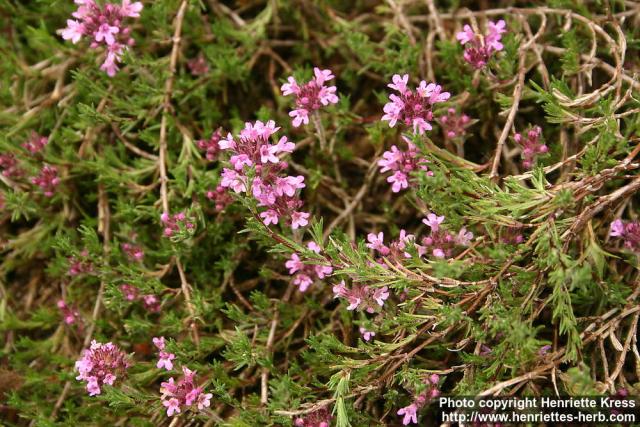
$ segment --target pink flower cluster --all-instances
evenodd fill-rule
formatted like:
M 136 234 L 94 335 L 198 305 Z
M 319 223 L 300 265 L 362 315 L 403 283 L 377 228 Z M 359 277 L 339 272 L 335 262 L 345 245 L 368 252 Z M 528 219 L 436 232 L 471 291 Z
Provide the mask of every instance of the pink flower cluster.
M 166 345 L 164 337 L 155 337 L 151 340 L 158 350 L 158 355 L 159 359 L 156 365 L 156 367 L 160 369 L 163 368 L 169 371 L 173 369 L 173 363 L 172 361 L 176 358 L 175 354 L 167 352 L 165 350 Z
M 627 222 L 617 219 L 610 224 L 610 236 L 614 237 L 618 237 L 624 240 L 624 247 L 636 253 L 640 253 L 640 221 Z
M 89 349 L 83 351 L 82 358 L 75 363 L 75 368 L 79 374 L 75 379 L 87 382 L 86 388 L 90 396 L 101 394 L 101 385 L 113 385 L 116 379 L 124 374 L 126 370 L 130 365 L 126 354 L 115 345 L 110 342 L 106 344 L 99 343 L 93 340 Z
M 539 154 L 543 154 L 548 152 L 548 148 L 540 139 L 543 130 L 538 126 L 534 126 L 526 132 L 526 138 L 520 133 L 515 133 L 514 138 L 515 142 L 522 146 L 523 167 L 526 169 L 531 169 L 535 161 L 535 157 Z
M 332 418 L 332 416 L 326 406 L 308 414 L 304 417 L 296 418 L 294 422 L 294 427 L 330 427 Z
M 230 151 L 232 154 L 229 160 L 234 169 L 224 168 L 222 172 L 221 186 L 232 190 L 236 193 L 251 193 L 258 202 L 258 206 L 266 208 L 259 214 L 265 225 L 278 224 L 281 218 L 285 218 L 294 230 L 307 225 L 310 214 L 299 210 L 303 204 L 299 197 L 297 190 L 305 187 L 303 176 L 282 176 L 281 172 L 287 168 L 288 164 L 280 159 L 277 155 L 294 152 L 295 144 L 287 140 L 286 136 L 281 137 L 276 145 L 271 143 L 270 139 L 280 128 L 275 126 L 275 121 L 262 122 L 258 120 L 255 124 L 247 123 L 241 132 L 237 141 L 230 134 L 219 143 L 221 149 Z M 253 179 L 248 178 L 253 174 Z
M 209 139 L 203 139 L 197 141 L 197 145 L 200 150 L 204 151 L 207 160 L 212 161 L 216 159 L 220 151 L 219 143 L 222 138 L 221 128 L 213 132 Z
M 167 237 L 170 237 L 184 230 L 191 232 L 195 231 L 195 226 L 183 211 L 172 215 L 166 212 L 163 212 L 160 218 L 164 228 L 163 234 Z
M 427 389 L 416 397 L 413 403 L 397 411 L 397 415 L 403 416 L 402 424 L 407 425 L 411 423 L 418 424 L 417 413 L 429 400 L 437 398 L 440 394 L 438 387 L 439 377 L 437 374 L 432 374 L 427 381 Z
M 459 138 L 465 135 L 466 129 L 469 125 L 471 120 L 470 117 L 465 114 L 458 114 L 454 108 L 449 108 L 446 115 L 441 116 L 438 121 L 443 130 L 444 135 L 446 139 L 452 139 Z
M 217 212 L 224 210 L 227 206 L 233 202 L 233 198 L 228 192 L 222 185 L 218 185 L 214 190 L 210 190 L 206 192 L 206 197 L 215 204 L 215 208 Z
M 496 23 L 489 21 L 486 35 L 476 34 L 470 25 L 465 25 L 462 31 L 456 34 L 457 40 L 465 47 L 464 56 L 465 61 L 476 69 L 480 69 L 485 67 L 491 57 L 495 52 L 503 50 L 504 46 L 501 42 L 502 34 L 506 32 L 506 24 L 504 20 L 501 20 Z
M 338 99 L 335 86 L 326 87 L 325 82 L 332 80 L 335 77 L 329 69 L 322 70 L 316 67 L 314 70 L 314 78 L 308 82 L 302 85 L 298 84 L 293 76 L 288 77 L 288 82 L 282 85 L 281 89 L 284 96 L 295 95 L 296 99 L 296 109 L 292 110 L 288 115 L 293 118 L 292 123 L 294 127 L 298 127 L 302 124 L 308 124 L 310 114 L 324 106 L 337 103 Z
M 42 136 L 35 132 L 32 132 L 29 140 L 21 145 L 32 154 L 35 154 L 39 152 L 47 145 L 48 141 L 48 137 Z
M 80 317 L 79 311 L 74 307 L 69 307 L 66 302 L 62 299 L 58 300 L 56 305 L 60 310 L 63 316 L 63 320 L 66 325 L 71 325 L 79 321 Z
M 122 284 L 119 288 L 125 300 L 133 302 L 141 298 L 143 305 L 143 307 L 150 312 L 155 313 L 159 312 L 161 307 L 161 302 L 157 295 L 152 294 L 148 294 L 140 296 L 140 292 L 138 288 L 130 284 Z
M 16 178 L 22 176 L 24 172 L 23 171 L 18 164 L 18 161 L 13 153 L 2 153 L 0 156 L 0 168 L 2 171 L 2 175 L 8 178 Z
M 203 54 L 199 53 L 197 57 L 190 59 L 187 63 L 187 67 L 188 65 L 190 71 L 193 76 L 199 76 L 207 74 L 209 71 L 209 66 Z
M 289 274 L 294 275 L 293 280 L 294 285 L 298 286 L 300 292 L 304 292 L 308 289 L 310 285 L 314 283 L 315 279 L 322 279 L 333 272 L 333 268 L 327 265 L 319 264 L 312 265 L 308 263 L 304 263 L 297 253 L 293 253 L 290 259 L 285 263 L 285 267 L 289 269 Z M 321 252 L 321 248 L 314 242 L 309 242 L 307 245 L 308 249 L 318 254 Z
M 75 19 L 67 19 L 67 27 L 61 31 L 62 38 L 76 43 L 85 36 L 89 38 L 91 48 L 105 47 L 107 53 L 104 61 L 100 68 L 112 77 L 116 74 L 121 57 L 127 47 L 136 44 L 130 36 L 131 29 L 123 22 L 128 18 L 139 18 L 143 6 L 141 2 L 131 2 L 131 0 L 122 0 L 121 5 L 109 3 L 101 5 L 94 0 L 74 0 L 79 7 L 72 15 Z
M 143 249 L 139 246 L 134 244 L 128 243 L 122 243 L 121 246 L 122 250 L 127 256 L 130 260 L 135 261 L 142 261 L 144 257 L 144 253 Z
M 182 366 L 183 376 L 176 382 L 173 377 L 167 382 L 162 382 L 160 388 L 162 403 L 167 409 L 166 412 L 169 417 L 182 412 L 185 408 L 195 406 L 201 411 L 210 406 L 210 401 L 213 395 L 210 393 L 204 393 L 203 388 L 196 385 L 195 376 L 196 372 Z
M 367 242 L 366 247 L 373 250 L 383 257 L 397 260 L 401 260 L 404 258 L 409 258 L 412 256 L 408 251 L 408 246 L 414 246 L 418 251 L 419 256 L 424 255 L 424 251 L 421 252 L 421 247 L 415 244 L 415 236 L 407 233 L 404 229 L 401 229 L 399 237 L 387 246 L 384 243 L 384 232 L 374 233 L 369 233 L 367 236 Z M 387 267 L 382 260 L 378 260 L 381 265 Z
M 441 86 L 435 83 L 431 83 L 427 84 L 424 80 L 420 82 L 418 87 L 413 91 L 407 87 L 409 77 L 408 73 L 402 76 L 397 74 L 392 77 L 392 82 L 387 86 L 397 91 L 400 95 L 392 94 L 389 97 L 390 101 L 383 108 L 384 114 L 381 120 L 388 121 L 390 127 L 394 127 L 398 121 L 408 126 L 414 127 L 412 132 L 422 134 L 428 130 L 432 129 L 430 122 L 433 118 L 433 108 L 434 104 L 448 100 L 450 97 L 450 92 L 443 92 Z
M 453 235 L 439 225 L 444 221 L 445 217 L 429 213 L 426 218 L 421 221 L 431 229 L 429 236 L 422 238 L 422 245 L 418 250 L 420 254 L 424 254 L 430 251 L 433 256 L 437 258 L 449 258 L 453 255 L 454 249 L 458 246 L 468 246 L 473 238 L 473 233 L 467 231 L 465 227 L 461 228 L 457 235 Z
M 79 253 L 80 257 L 71 256 L 68 260 L 69 266 L 67 274 L 70 276 L 78 276 L 76 275 L 91 273 L 93 270 L 93 265 L 89 256 L 89 252 L 85 249 Z
M 392 145 L 390 151 L 383 152 L 383 158 L 378 161 L 378 166 L 380 166 L 380 172 L 384 173 L 389 171 L 393 173 L 387 177 L 387 181 L 391 184 L 393 193 L 397 193 L 404 189 L 408 188 L 411 182 L 411 172 L 418 170 L 426 171 L 427 176 L 433 176 L 432 172 L 428 170 L 428 160 L 423 158 L 415 145 L 407 138 L 403 137 L 408 147 L 406 151 L 401 151 L 396 145 Z
M 31 182 L 35 185 L 39 186 L 43 192 L 46 197 L 52 197 L 55 193 L 55 188 L 60 184 L 60 179 L 58 176 L 58 171 L 56 167 L 48 165 L 44 165 L 40 171 L 39 175 L 32 178 Z
M 347 288 L 343 279 L 339 284 L 333 286 L 334 298 L 344 298 L 349 304 L 347 308 L 350 311 L 358 309 L 366 311 L 368 313 L 374 313 L 377 307 L 383 307 L 390 294 L 387 286 L 379 288 L 372 288 L 366 285 L 353 285 L 351 289 Z

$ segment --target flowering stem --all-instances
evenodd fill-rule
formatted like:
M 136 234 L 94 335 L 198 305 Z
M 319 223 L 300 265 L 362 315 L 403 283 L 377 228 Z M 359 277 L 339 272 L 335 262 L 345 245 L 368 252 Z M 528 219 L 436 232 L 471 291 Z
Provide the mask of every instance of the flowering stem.
M 325 131 L 320 118 L 318 111 L 313 111 L 312 118 L 316 131 L 320 143 L 321 151 L 325 151 L 327 146 L 326 137 Z
M 526 70 L 525 65 L 525 55 L 524 51 L 520 51 L 519 62 L 518 80 L 514 89 L 513 96 L 512 106 L 501 134 L 497 143 L 490 175 L 490 179 L 495 180 L 498 176 L 498 170 L 502 154 L 502 149 L 512 127 L 518 108 L 524 84 L 524 78 Z

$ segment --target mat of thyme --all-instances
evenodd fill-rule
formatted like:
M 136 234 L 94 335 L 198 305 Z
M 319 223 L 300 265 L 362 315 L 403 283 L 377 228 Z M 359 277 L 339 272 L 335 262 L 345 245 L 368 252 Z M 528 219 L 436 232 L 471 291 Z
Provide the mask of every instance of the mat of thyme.
M 436 402 L 440 396 L 634 396 L 640 393 L 640 356 L 637 339 L 640 286 L 640 1 L 291 0 L 0 0 L 0 335 L 0 424 L 13 426 L 293 426 L 297 427 L 439 425 Z

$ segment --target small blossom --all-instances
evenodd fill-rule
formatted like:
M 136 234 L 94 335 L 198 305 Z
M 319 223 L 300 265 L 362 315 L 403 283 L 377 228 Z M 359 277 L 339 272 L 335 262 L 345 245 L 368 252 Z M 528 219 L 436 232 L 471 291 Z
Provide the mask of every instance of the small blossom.
M 0 170 L 2 170 L 2 175 L 9 178 L 14 178 L 19 177 L 23 175 L 23 170 L 19 167 L 18 162 L 14 154 L 10 153 L 2 153 L 0 156 Z
M 151 294 L 146 295 L 142 296 L 143 304 L 144 308 L 148 310 L 149 312 L 156 313 L 160 311 L 160 302 L 159 298 L 155 295 Z
M 46 197 L 52 197 L 55 193 L 55 188 L 59 185 L 60 181 L 57 168 L 53 167 L 54 166 L 45 165 L 41 170 L 38 176 L 32 178 L 31 182 L 35 185 L 39 186 L 43 192 Z
M 122 284 L 119 288 L 122 294 L 127 301 L 133 301 L 137 299 L 139 295 L 139 291 L 138 288 L 132 285 L 128 284 Z
M 72 257 L 68 258 L 69 267 L 67 274 L 70 276 L 77 276 L 77 275 L 89 273 L 93 271 L 93 265 L 89 257 L 89 254 L 87 250 L 83 250 L 80 254 L 80 258 Z
M 303 262 L 299 254 L 293 253 L 288 261 L 286 261 L 285 266 L 288 270 L 290 275 L 294 275 L 292 282 L 294 285 L 298 286 L 300 292 L 304 292 L 313 284 L 316 279 L 322 279 L 333 272 L 333 268 L 330 266 L 316 262 L 315 264 Z M 314 242 L 308 242 L 307 247 L 314 252 L 320 254 L 321 248 Z
M 441 116 L 438 121 L 443 131 L 445 139 L 454 139 L 463 137 L 466 132 L 466 128 L 470 125 L 471 121 L 470 117 L 465 114 L 458 114 L 454 108 L 449 108 L 446 115 Z
M 514 140 L 522 147 L 523 167 L 526 169 L 531 169 L 538 154 L 543 154 L 548 152 L 548 148 L 540 139 L 542 130 L 539 126 L 535 126 L 528 130 L 525 137 L 520 133 L 516 133 L 514 136 Z
M 79 317 L 80 313 L 77 309 L 69 307 L 64 300 L 60 299 L 56 305 L 60 310 L 63 316 L 63 320 L 66 325 L 71 325 L 79 321 Z
M 619 238 L 623 240 L 625 248 L 635 253 L 640 253 L 640 221 L 636 221 L 624 222 L 620 220 L 615 220 L 610 226 L 610 236 Z
M 330 412 L 327 407 L 323 407 L 308 414 L 303 417 L 296 418 L 294 421 L 294 426 L 299 427 L 330 427 L 332 416 Z
M 190 71 L 193 76 L 200 76 L 208 74 L 209 70 L 209 66 L 203 54 L 199 53 L 197 57 L 190 59 L 187 63 L 187 67 L 188 65 Z
M 161 221 L 164 227 L 164 231 L 163 232 L 164 236 L 169 237 L 175 236 L 180 233 L 186 232 L 188 234 L 193 234 L 195 231 L 195 226 L 191 219 L 187 217 L 187 215 L 183 212 L 181 212 L 171 215 L 165 211 L 161 216 Z
M 397 415 L 403 416 L 403 422 L 402 420 L 403 425 L 407 425 L 411 423 L 417 424 L 417 407 L 414 403 L 410 405 L 405 407 L 397 411 Z
M 200 150 L 204 151 L 207 160 L 212 161 L 216 159 L 220 149 L 219 143 L 222 138 L 222 133 L 221 129 L 216 129 L 208 139 L 204 140 L 198 140 L 196 144 Z
M 222 211 L 229 205 L 233 202 L 233 198 L 225 188 L 219 185 L 214 190 L 210 190 L 206 192 L 206 197 L 215 204 L 215 208 L 218 212 Z
M 22 144 L 23 147 L 28 150 L 31 154 L 35 154 L 41 151 L 47 145 L 48 141 L 48 137 L 42 136 L 35 132 L 32 132 L 30 137 L 28 141 Z
M 431 228 L 432 232 L 437 232 L 439 228 L 439 225 L 444 221 L 445 217 L 443 216 L 438 216 L 432 213 L 429 213 L 426 218 L 422 220 L 423 223 Z
M 137 261 L 142 261 L 144 257 L 144 253 L 143 249 L 139 246 L 133 244 L 127 243 L 122 243 L 121 247 L 123 251 L 127 256 L 130 260 Z
M 364 327 L 360 327 L 359 330 L 364 340 L 364 341 L 368 342 L 376 335 L 375 332 L 369 331 L 365 328 Z

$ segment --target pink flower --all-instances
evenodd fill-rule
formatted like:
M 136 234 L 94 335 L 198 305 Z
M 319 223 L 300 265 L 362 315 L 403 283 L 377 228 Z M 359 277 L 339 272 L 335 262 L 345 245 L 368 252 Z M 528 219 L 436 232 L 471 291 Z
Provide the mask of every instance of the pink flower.
M 197 408 L 200 410 L 210 407 L 210 401 L 213 396 L 210 392 L 206 394 L 200 393 L 197 399 Z
M 263 218 L 263 223 L 268 226 L 271 224 L 277 224 L 279 220 L 278 213 L 274 210 L 268 210 L 260 213 L 260 217 Z
M 364 340 L 368 342 L 369 341 L 376 335 L 375 332 L 369 331 L 363 327 L 360 327 L 359 330 Z
M 618 220 L 613 221 L 610 226 L 610 231 L 609 235 L 612 237 L 622 237 L 624 234 L 624 224 L 620 219 L 616 219 Z
M 177 357 L 172 353 L 164 352 L 165 351 L 161 351 L 157 354 L 159 355 L 159 359 L 156 365 L 159 369 L 163 368 L 163 367 L 168 371 L 169 371 L 173 369 L 173 365 L 172 360 L 173 360 Z
M 389 287 L 385 286 L 384 287 L 376 289 L 373 294 L 373 298 L 379 306 L 383 306 L 385 301 L 387 300 L 389 296 L 388 288 Z
M 416 404 L 412 404 L 408 406 L 400 409 L 397 413 L 399 415 L 404 416 L 402 421 L 403 425 L 407 425 L 411 423 L 417 424 L 417 408 Z
M 373 233 L 369 233 L 367 236 L 368 243 L 365 246 L 371 249 L 375 250 L 381 253 L 381 255 L 385 255 L 389 253 L 389 248 L 384 245 L 384 236 L 383 232 L 379 232 L 377 235 Z
M 444 221 L 445 217 L 443 216 L 438 216 L 432 213 L 429 213 L 426 218 L 422 220 L 423 223 L 431 228 L 432 232 L 437 232 L 439 228 L 439 225 Z
M 62 38 L 66 40 L 71 40 L 74 45 L 81 39 L 84 34 L 84 28 L 83 24 L 75 20 L 67 20 L 67 27 L 61 31 Z
M 289 269 L 289 274 L 293 274 L 300 270 L 304 267 L 304 265 L 300 259 L 300 258 L 297 253 L 293 253 L 290 259 L 285 263 L 285 267 Z
M 180 402 L 179 400 L 175 398 L 171 398 L 171 399 L 163 401 L 162 403 L 167 409 L 167 416 L 171 417 L 172 416 L 177 413 L 181 413 L 180 406 Z
M 96 42 L 100 42 L 104 40 L 107 45 L 111 45 L 115 43 L 115 35 L 120 31 L 119 27 L 115 26 L 111 26 L 107 23 L 103 23 L 97 30 L 94 35 Z
M 59 299 L 56 305 L 60 310 L 63 316 L 63 320 L 66 325 L 71 325 L 75 323 L 79 320 L 79 316 L 80 314 L 77 309 L 69 307 L 63 299 Z
M 313 282 L 313 280 L 308 275 L 304 274 L 297 274 L 294 278 L 292 283 L 297 286 L 299 287 L 299 291 L 301 292 L 305 292 Z
M 141 2 L 137 2 L 131 3 L 131 0 L 122 0 L 121 13 L 126 16 L 133 18 L 140 18 L 140 13 L 143 8 L 143 4 Z
M 161 337 L 153 337 L 152 340 L 153 344 L 155 345 L 157 349 L 162 351 L 163 350 L 165 349 L 165 339 L 162 335 Z
M 338 99 L 335 86 L 325 86 L 326 82 L 331 80 L 335 77 L 330 70 L 322 70 L 316 67 L 314 70 L 314 78 L 301 86 L 298 84 L 293 76 L 288 77 L 287 82 L 282 85 L 281 89 L 284 96 L 295 95 L 296 99 L 296 108 L 292 110 L 289 114 L 292 119 L 292 126 L 297 127 L 303 124 L 309 124 L 309 115 L 313 112 L 318 110 L 323 106 L 337 103 Z
M 625 248 L 635 253 L 640 253 L 640 221 L 623 222 L 619 220 L 615 220 L 610 227 L 610 236 L 623 239 Z
M 442 91 L 442 87 L 434 83 L 427 83 L 422 80 L 414 92 L 407 87 L 409 75 L 400 76 L 396 74 L 392 78 L 392 84 L 387 85 L 391 88 L 399 92 L 399 96 L 393 93 L 389 97 L 390 101 L 383 107 L 384 114 L 381 120 L 388 121 L 390 127 L 394 127 L 398 121 L 413 128 L 414 133 L 422 134 L 426 131 L 432 129 L 430 122 L 433 118 L 432 108 L 434 104 L 448 100 L 450 96 L 450 93 Z
M 308 225 L 308 219 L 310 216 L 310 214 L 305 212 L 293 212 L 291 215 L 291 226 L 294 230 L 299 228 Z

